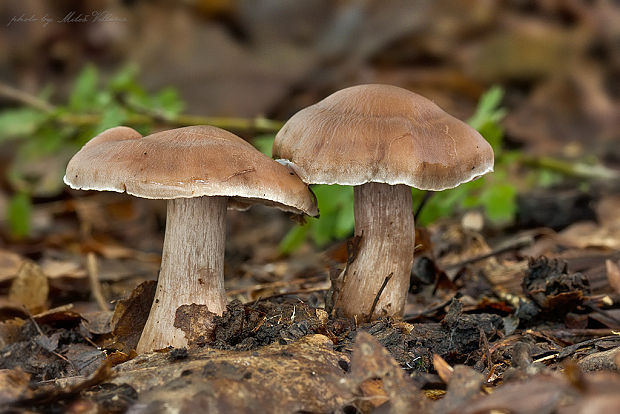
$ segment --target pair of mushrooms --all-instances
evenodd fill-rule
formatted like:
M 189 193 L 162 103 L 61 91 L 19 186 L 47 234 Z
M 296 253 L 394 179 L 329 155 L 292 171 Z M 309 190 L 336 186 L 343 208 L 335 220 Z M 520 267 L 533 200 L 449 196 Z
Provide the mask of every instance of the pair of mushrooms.
M 181 305 L 204 304 L 211 313 L 221 315 L 226 305 L 223 277 L 226 207 L 245 208 L 257 202 L 297 214 L 318 215 L 316 200 L 307 184 L 337 184 L 354 186 L 355 235 L 361 238 L 357 254 L 342 273 L 334 301 L 335 311 L 345 316 L 373 319 L 384 315 L 401 316 L 405 305 L 414 251 L 414 224 L 410 187 L 436 191 L 455 187 L 493 170 L 493 152 L 489 144 L 471 127 L 446 113 L 428 99 L 401 88 L 385 85 L 360 85 L 339 91 L 294 115 L 277 134 L 273 148 L 275 162 L 232 133 L 211 126 L 195 126 L 166 131 L 143 137 L 132 128 L 118 127 L 105 131 L 87 143 L 68 163 L 65 183 L 75 189 L 125 192 L 139 197 L 168 200 L 166 231 L 159 279 L 154 302 L 137 348 L 138 353 L 169 346 L 180 347 L 188 345 L 184 332 L 175 326 L 175 312 Z

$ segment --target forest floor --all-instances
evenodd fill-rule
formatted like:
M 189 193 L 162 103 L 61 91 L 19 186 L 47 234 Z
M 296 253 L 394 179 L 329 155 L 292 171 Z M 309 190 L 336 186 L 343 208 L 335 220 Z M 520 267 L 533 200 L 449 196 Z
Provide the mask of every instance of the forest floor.
M 330 273 L 340 271 L 347 260 L 346 243 L 340 242 L 321 252 L 307 245 L 289 257 L 279 256 L 276 239 L 287 224 L 280 215 L 265 208 L 230 213 L 227 274 L 228 309 L 217 321 L 213 341 L 205 341 L 199 322 L 191 323 L 192 342 L 187 349 L 166 349 L 138 356 L 133 352 L 152 301 L 159 258 L 116 242 L 119 232 L 142 238 L 157 219 L 157 203 L 96 194 L 37 207 L 53 216 L 53 227 L 35 243 L 14 244 L 12 251 L 0 250 L 2 298 L 0 305 L 0 397 L 6 412 L 166 412 L 174 407 L 189 413 L 201 409 L 229 412 L 406 412 L 415 407 L 421 412 L 475 413 L 496 409 L 519 413 L 572 412 L 615 412 L 620 410 L 620 245 L 620 195 L 606 195 L 593 204 L 596 221 L 579 221 L 558 232 L 542 227 L 482 234 L 472 226 L 471 214 L 460 220 L 445 220 L 417 231 L 417 249 L 410 293 L 404 320 L 382 319 L 371 323 L 334 318 L 323 309 Z M 156 231 L 150 243 L 162 239 Z
M 502 1 L 440 0 L 259 2 L 141 2 L 113 0 L 105 3 L 131 23 L 120 26 L 16 23 L 4 29 L 0 54 L 0 108 L 14 113 L 0 128 L 0 412 L 95 413 L 222 412 L 299 413 L 619 413 L 620 409 L 620 139 L 620 8 L 613 1 Z M 386 83 L 417 91 L 462 120 L 471 117 L 481 96 L 495 84 L 503 88 L 501 125 L 503 174 L 488 175 L 517 193 L 514 220 L 499 226 L 481 209 L 454 208 L 452 218 L 416 227 L 416 256 L 404 318 L 367 322 L 335 318 L 323 309 L 332 277 L 342 270 L 349 256 L 346 239 L 319 247 L 308 240 L 288 255 L 277 247 L 293 224 L 281 212 L 263 207 L 228 212 L 226 258 L 227 311 L 217 319 L 212 340 L 205 340 L 200 324 L 190 318 L 186 327 L 192 339 L 189 347 L 138 355 L 134 351 L 152 301 L 163 241 L 166 203 L 118 194 L 69 191 L 60 180 L 75 143 L 126 109 L 126 94 L 108 90 L 97 79 L 112 79 L 125 62 L 135 62 L 148 92 L 171 86 L 179 91 L 185 106 L 172 99 L 175 110 L 215 117 L 244 117 L 251 121 L 259 114 L 280 122 L 334 91 L 353 84 Z M 8 23 L 13 15 L 66 16 L 68 6 L 87 14 L 102 7 L 99 0 L 73 2 L 8 2 L 0 7 L 0 20 Z M 27 191 L 32 202 L 28 236 L 14 238 L 7 219 L 12 201 Z M 545 170 L 546 184 L 528 182 L 532 170 Z M 261 131 L 246 127 L 238 133 L 253 143 Z M 156 111 L 154 129 L 169 128 L 167 117 Z M 599 180 L 603 166 L 616 174 L 616 180 Z M 51 153 L 36 159 L 27 156 L 49 145 Z M 140 96 L 138 111 L 150 95 L 130 83 Z M 164 93 L 152 102 L 155 107 L 172 96 Z M 108 113 L 90 113 L 96 101 Z M 29 128 L 31 117 L 46 124 Z

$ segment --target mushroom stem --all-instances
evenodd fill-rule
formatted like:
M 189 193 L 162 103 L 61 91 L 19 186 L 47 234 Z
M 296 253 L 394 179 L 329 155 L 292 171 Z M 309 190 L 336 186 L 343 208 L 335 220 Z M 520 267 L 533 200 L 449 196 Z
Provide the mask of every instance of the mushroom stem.
M 361 237 L 358 250 L 352 253 L 352 260 L 345 269 L 343 284 L 335 299 L 335 310 L 349 317 L 357 317 L 359 321 L 375 319 L 382 316 L 402 316 L 407 297 L 415 244 L 415 233 L 411 191 L 408 185 L 391 185 L 380 183 L 368 183 L 354 187 L 355 236 Z M 382 290 L 382 286 L 389 276 L 389 280 Z
M 137 346 L 137 352 L 141 353 L 170 346 L 183 347 L 189 345 L 184 332 L 174 326 L 178 306 L 191 304 L 206 305 L 208 311 L 218 315 L 222 315 L 226 305 L 224 282 L 225 223 L 227 203 L 227 197 L 212 197 L 204 196 L 197 198 L 183 198 L 168 200 L 166 230 L 160 271 L 156 293 L 149 316 Z

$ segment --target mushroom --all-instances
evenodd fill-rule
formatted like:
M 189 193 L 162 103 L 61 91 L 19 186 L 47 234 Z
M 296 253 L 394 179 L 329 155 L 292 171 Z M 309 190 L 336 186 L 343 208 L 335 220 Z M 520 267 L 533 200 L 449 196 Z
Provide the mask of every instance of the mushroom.
M 107 130 L 89 141 L 69 162 L 64 180 L 73 189 L 125 192 L 138 197 L 153 199 L 167 199 L 167 218 L 161 265 L 155 299 L 137 347 L 139 353 L 170 346 L 183 347 L 188 343 L 183 331 L 175 326 L 175 312 L 181 305 L 204 304 L 209 312 L 221 316 L 226 306 L 224 282 L 225 220 L 227 205 L 246 208 L 255 203 L 261 203 L 297 214 L 305 213 L 314 216 L 318 214 L 315 197 L 308 188 L 292 171 L 259 152 L 249 143 L 229 132 L 210 126 L 194 126 L 160 132 L 144 137 L 129 127 L 118 127 Z
M 415 93 L 393 86 L 372 84 L 355 86 L 338 91 L 319 102 L 296 113 L 277 134 L 273 147 L 274 156 L 289 164 L 304 182 L 311 184 L 337 184 L 354 186 L 355 236 L 359 237 L 359 243 L 334 289 L 334 311 L 349 317 L 375 319 L 381 316 L 403 316 L 414 253 L 414 222 L 410 187 L 436 191 L 452 188 L 492 171 L 494 159 L 493 150 L 478 132 L 463 122 L 449 115 L 431 101 Z

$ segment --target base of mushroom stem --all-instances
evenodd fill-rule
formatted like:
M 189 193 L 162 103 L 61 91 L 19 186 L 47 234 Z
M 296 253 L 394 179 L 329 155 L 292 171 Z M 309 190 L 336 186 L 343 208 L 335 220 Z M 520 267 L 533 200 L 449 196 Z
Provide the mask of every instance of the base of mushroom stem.
M 160 272 L 154 302 L 137 347 L 139 353 L 167 347 L 183 347 L 188 345 L 188 333 L 174 326 L 179 308 L 185 305 L 202 305 L 203 311 L 219 315 L 225 310 L 226 300 L 224 285 L 224 258 L 226 227 L 225 223 L 227 203 L 227 197 L 205 197 L 168 200 L 166 230 Z
M 355 236 L 359 241 L 356 251 L 349 253 L 352 260 L 345 269 L 341 287 L 337 288 L 334 301 L 334 309 L 336 313 L 362 321 L 376 319 L 383 316 L 402 316 L 407 297 L 415 245 L 415 230 L 410 187 L 405 185 L 391 185 L 380 183 L 369 183 L 354 187 L 355 207 Z

